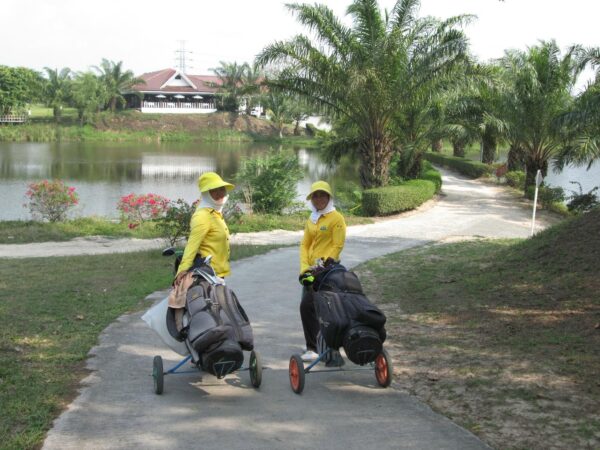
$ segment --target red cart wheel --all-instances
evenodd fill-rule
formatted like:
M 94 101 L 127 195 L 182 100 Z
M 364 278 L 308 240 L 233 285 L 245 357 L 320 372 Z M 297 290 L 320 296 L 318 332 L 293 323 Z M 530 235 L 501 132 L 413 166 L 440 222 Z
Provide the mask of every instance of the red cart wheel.
M 289 364 L 289 374 L 290 384 L 293 391 L 297 394 L 299 394 L 303 391 L 305 382 L 305 376 L 304 365 L 302 359 L 299 354 L 295 354 L 291 356 Z
M 383 387 L 387 387 L 391 384 L 393 371 L 392 362 L 390 357 L 386 350 L 382 350 L 382 352 L 376 357 L 375 362 L 375 376 L 378 384 Z

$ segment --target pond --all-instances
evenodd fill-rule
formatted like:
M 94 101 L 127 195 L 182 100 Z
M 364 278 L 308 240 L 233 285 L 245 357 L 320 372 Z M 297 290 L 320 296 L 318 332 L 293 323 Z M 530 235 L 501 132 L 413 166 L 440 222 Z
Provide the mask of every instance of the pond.
M 113 218 L 119 217 L 116 207 L 119 197 L 132 193 L 156 193 L 173 200 L 179 198 L 191 202 L 198 198 L 197 178 L 203 171 L 216 171 L 227 180 L 232 180 L 239 168 L 243 158 L 270 151 L 268 144 L 193 143 L 0 143 L 0 220 L 30 219 L 29 211 L 24 207 L 27 184 L 44 179 L 60 179 L 70 186 L 74 186 L 80 198 L 80 204 L 72 211 L 73 216 L 95 215 Z M 305 176 L 298 184 L 298 201 L 303 199 L 303 193 L 308 191 L 311 183 L 318 179 L 326 179 L 336 186 L 349 180 L 357 182 L 358 176 L 355 165 L 348 161 L 334 169 L 321 161 L 318 151 L 300 148 L 294 149 L 305 172 Z
M 192 203 L 198 196 L 196 180 L 203 171 L 216 171 L 228 180 L 232 180 L 239 168 L 243 158 L 267 152 L 270 146 L 266 144 L 194 143 L 0 143 L 0 220 L 29 219 L 29 213 L 23 206 L 28 183 L 45 179 L 62 179 L 67 184 L 75 187 L 80 197 L 80 203 L 71 214 L 78 216 L 96 215 L 113 218 L 119 217 L 116 208 L 119 197 L 132 193 L 155 193 L 173 199 L 181 198 Z M 301 148 L 294 149 L 305 172 L 304 178 L 298 183 L 298 200 L 302 201 L 312 182 L 318 179 L 326 179 L 336 191 L 358 185 L 358 168 L 355 162 L 346 159 L 333 168 L 323 162 L 318 151 Z M 600 184 L 600 163 L 595 163 L 591 169 L 569 167 L 557 175 L 550 170 L 545 183 L 571 190 L 579 190 L 569 181 L 580 181 L 585 192 Z

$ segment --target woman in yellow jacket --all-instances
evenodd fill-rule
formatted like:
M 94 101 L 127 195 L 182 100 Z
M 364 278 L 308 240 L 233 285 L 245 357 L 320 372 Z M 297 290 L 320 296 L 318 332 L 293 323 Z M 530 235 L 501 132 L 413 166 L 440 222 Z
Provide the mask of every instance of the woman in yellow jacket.
M 229 239 L 229 231 L 222 215 L 222 210 L 228 198 L 227 192 L 233 189 L 234 185 L 226 182 L 217 174 L 213 172 L 206 172 L 200 176 L 198 183 L 201 194 L 200 202 L 191 220 L 190 227 L 190 234 L 176 276 L 174 284 L 178 285 L 191 268 L 199 264 L 199 259 L 211 255 L 211 264 L 217 276 L 224 277 L 230 274 L 229 258 L 230 254 Z
M 319 325 L 314 304 L 312 284 L 314 277 L 311 271 L 320 259 L 324 261 L 331 259 L 338 263 L 345 243 L 346 225 L 343 216 L 334 208 L 332 190 L 326 181 L 318 181 L 312 184 L 307 200 L 311 201 L 311 214 L 305 225 L 303 238 L 300 248 L 300 282 L 303 286 L 300 310 L 307 350 L 302 356 L 303 361 L 311 361 L 317 358 L 317 348 L 316 341 Z

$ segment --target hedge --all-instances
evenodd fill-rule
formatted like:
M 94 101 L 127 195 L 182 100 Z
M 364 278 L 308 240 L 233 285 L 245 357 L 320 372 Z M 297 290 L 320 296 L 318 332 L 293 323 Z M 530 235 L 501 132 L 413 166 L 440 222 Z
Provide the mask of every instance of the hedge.
M 423 171 L 419 179 L 427 180 L 433 182 L 436 186 L 436 194 L 441 189 L 442 185 L 442 178 L 440 172 L 434 169 L 432 165 L 427 161 L 423 161 Z
M 370 216 L 380 216 L 393 214 L 413 209 L 419 206 L 426 201 L 432 198 L 441 185 L 441 177 L 439 187 L 437 182 L 426 179 L 409 180 L 401 185 L 395 186 L 390 186 L 365 190 L 362 195 L 362 210 L 365 215 Z M 432 174 L 428 175 L 433 178 Z
M 424 156 L 426 160 L 455 170 L 464 175 L 474 178 L 478 178 L 485 175 L 491 175 L 494 171 L 494 167 L 477 161 L 469 160 L 464 158 L 434 153 L 425 153 Z

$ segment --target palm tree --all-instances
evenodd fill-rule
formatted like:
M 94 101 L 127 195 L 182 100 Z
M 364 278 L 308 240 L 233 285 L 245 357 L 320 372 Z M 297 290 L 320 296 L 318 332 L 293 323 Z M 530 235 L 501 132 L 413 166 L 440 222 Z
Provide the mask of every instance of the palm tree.
M 460 156 L 464 156 L 464 148 L 469 142 L 480 141 L 482 152 L 482 162 L 489 164 L 495 161 L 498 142 L 503 139 L 507 130 L 506 122 L 503 117 L 504 91 L 501 79 L 502 70 L 500 66 L 473 64 L 465 75 L 448 100 L 448 118 L 451 137 L 455 150 Z
M 71 84 L 71 70 L 68 68 L 64 68 L 59 71 L 56 69 L 52 69 L 45 67 L 47 78 L 44 89 L 44 94 L 45 102 L 48 106 L 53 108 L 53 116 L 56 122 L 60 122 L 63 106 L 69 101 Z
M 352 27 L 345 26 L 325 5 L 292 4 L 287 6 L 316 38 L 316 43 L 303 34 L 284 42 L 275 42 L 264 49 L 257 57 L 257 63 L 264 67 L 270 64 L 283 66 L 278 78 L 269 82 L 269 89 L 295 94 L 338 121 L 338 147 L 357 151 L 361 162 L 360 177 L 364 188 L 387 185 L 390 161 L 398 143 L 398 111 L 403 101 L 412 99 L 409 90 L 417 88 L 419 93 L 424 92 L 427 80 L 445 72 L 455 59 L 457 47 L 466 48 L 466 39 L 449 24 L 446 28 L 431 19 L 419 20 L 416 15 L 420 2 L 416 0 L 398 0 L 390 13 L 382 14 L 375 0 L 354 0 L 346 11 L 353 19 Z M 428 72 L 417 73 L 420 69 Z
M 220 60 L 220 66 L 216 68 L 211 69 L 220 80 L 219 90 L 224 96 L 221 100 L 222 104 L 221 106 L 224 110 L 236 113 L 239 112 L 240 100 L 244 93 L 244 78 L 247 74 L 250 68 L 247 63 L 239 64 L 236 62 L 231 63 Z
M 262 83 L 263 75 L 261 71 L 258 67 L 246 64 L 246 67 L 242 76 L 242 81 L 241 94 L 245 100 L 245 111 L 248 116 L 255 106 L 260 103 L 262 96 L 261 92 L 262 88 L 261 83 Z
M 104 85 L 93 72 L 82 72 L 77 74 L 72 84 L 72 90 L 71 103 L 77 110 L 79 123 L 83 126 L 86 117 L 100 110 L 107 103 L 107 97 Z
M 580 67 L 591 66 L 595 71 L 595 78 L 576 99 L 572 110 L 562 117 L 561 122 L 570 129 L 573 137 L 569 145 L 565 146 L 560 153 L 557 164 L 560 169 L 566 164 L 587 165 L 589 170 L 593 162 L 600 159 L 600 48 L 585 48 L 575 47 Z
M 401 43 L 402 56 L 398 63 L 398 71 L 403 89 L 398 92 L 398 106 L 395 119 L 400 157 L 397 174 L 405 178 L 414 178 L 420 175 L 422 156 L 432 143 L 439 142 L 440 138 L 446 136 L 447 109 L 446 104 L 447 97 L 469 76 L 469 69 L 472 65 L 467 53 L 467 42 L 465 34 L 457 28 L 471 21 L 472 16 L 464 15 L 450 18 L 442 22 L 432 18 L 414 19 L 414 31 L 403 36 Z
M 283 139 L 283 129 L 286 123 L 292 122 L 294 117 L 293 115 L 294 101 L 289 95 L 270 91 L 266 96 L 266 106 L 270 119 L 276 126 L 280 139 Z
M 114 113 L 118 105 L 123 105 L 127 102 L 123 96 L 124 93 L 139 93 L 132 88 L 137 85 L 146 83 L 142 78 L 137 78 L 131 70 L 123 71 L 122 65 L 122 61 L 116 62 L 103 58 L 100 66 L 94 66 L 94 69 L 99 73 L 99 77 L 104 85 L 107 97 L 107 106 Z
M 506 72 L 506 79 L 509 91 L 507 97 L 506 118 L 509 125 L 512 141 L 520 146 L 524 152 L 526 171 L 525 189 L 534 184 L 537 170 L 541 170 L 542 175 L 546 175 L 549 161 L 557 156 L 565 144 L 565 133 L 562 127 L 557 126 L 559 118 L 570 110 L 572 103 L 571 90 L 582 68 L 578 63 L 574 47 L 561 57 L 560 50 L 555 41 L 542 41 L 539 45 L 528 48 L 527 51 L 510 51 L 505 54 L 503 61 Z

